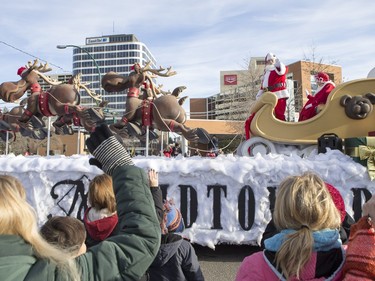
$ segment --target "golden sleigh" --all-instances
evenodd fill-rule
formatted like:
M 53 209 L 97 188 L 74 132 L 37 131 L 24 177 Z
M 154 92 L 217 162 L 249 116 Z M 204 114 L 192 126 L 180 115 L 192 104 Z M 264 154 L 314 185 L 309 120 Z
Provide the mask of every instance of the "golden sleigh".
M 264 93 L 259 100 L 254 103 L 251 109 L 251 113 L 255 114 L 250 125 L 251 138 L 241 143 L 237 149 L 237 154 L 241 156 L 252 156 L 258 153 L 264 154 L 273 153 L 284 153 L 290 151 L 290 146 L 294 147 L 298 154 L 302 156 L 310 153 L 313 149 L 317 148 L 318 138 L 325 134 L 336 134 L 340 139 L 348 138 L 368 136 L 369 132 L 375 131 L 375 110 L 372 108 L 375 103 L 375 79 L 359 79 L 343 83 L 337 86 L 330 94 L 324 107 L 317 115 L 310 119 L 300 122 L 287 122 L 276 119 L 273 113 L 277 100 L 276 96 L 270 92 Z

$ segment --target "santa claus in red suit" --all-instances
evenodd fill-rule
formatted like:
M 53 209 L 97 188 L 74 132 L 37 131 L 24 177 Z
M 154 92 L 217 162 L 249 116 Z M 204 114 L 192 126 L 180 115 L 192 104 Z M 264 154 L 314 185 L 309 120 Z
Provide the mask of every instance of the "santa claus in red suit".
M 315 75 L 315 79 L 318 86 L 317 90 L 315 95 L 307 95 L 308 100 L 300 112 L 299 121 L 303 121 L 311 118 L 321 111 L 322 107 L 326 103 L 329 93 L 335 88 L 335 84 L 330 80 L 328 74 L 324 72 L 320 72 Z
M 283 64 L 274 54 L 268 53 L 265 58 L 266 65 L 261 87 L 256 97 L 258 99 L 264 92 L 269 91 L 274 93 L 278 97 L 278 102 L 274 109 L 275 117 L 278 119 L 285 121 L 286 100 L 289 98 L 289 93 L 286 87 L 286 75 L 288 71 L 288 67 Z

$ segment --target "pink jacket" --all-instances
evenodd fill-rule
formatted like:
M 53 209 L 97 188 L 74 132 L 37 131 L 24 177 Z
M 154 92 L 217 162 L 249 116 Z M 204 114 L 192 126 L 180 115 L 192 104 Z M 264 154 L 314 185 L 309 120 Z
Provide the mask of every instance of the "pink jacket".
M 235 281 L 273 281 L 286 280 L 269 262 L 264 255 L 264 252 L 257 252 L 245 258 L 239 267 Z M 313 252 L 313 255 L 311 259 L 305 267 L 300 280 L 319 281 L 327 280 L 334 281 L 342 280 L 342 273 L 343 261 L 338 270 L 332 274 L 330 278 L 327 279 L 323 278 L 315 278 L 315 271 L 317 254 Z M 292 281 L 298 280 L 296 279 L 292 279 Z

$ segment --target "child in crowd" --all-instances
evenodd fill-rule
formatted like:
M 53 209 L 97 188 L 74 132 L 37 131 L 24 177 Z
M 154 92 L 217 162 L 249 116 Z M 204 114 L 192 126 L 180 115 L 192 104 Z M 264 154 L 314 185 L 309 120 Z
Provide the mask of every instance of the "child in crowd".
M 245 258 L 237 272 L 236 281 L 277 280 L 341 280 L 344 261 L 344 252 L 338 230 L 341 223 L 341 216 L 326 185 L 319 176 L 309 173 L 299 176 L 292 176 L 285 179 L 280 185 L 276 198 L 273 216 L 275 225 L 281 232 L 264 241 L 265 247 L 264 252 L 257 252 Z
M 88 197 L 88 202 L 90 206 L 85 212 L 83 221 L 87 231 L 87 237 L 86 242 L 89 248 L 110 236 L 118 224 L 118 216 L 116 210 L 116 201 L 112 186 L 112 178 L 106 174 L 101 174 L 93 178 L 89 184 Z
M 184 239 L 179 235 L 174 233 L 181 232 L 185 229 L 184 222 L 181 213 L 171 200 L 167 200 L 164 204 L 164 211 L 161 215 L 160 220 L 160 225 L 162 233 L 160 249 L 154 261 L 148 270 L 150 281 L 167 281 L 171 280 L 178 281 L 200 281 L 204 280 L 203 274 L 201 270 L 197 256 L 193 247 L 190 242 Z M 163 203 L 161 195 L 158 202 L 155 201 L 158 200 L 154 197 L 156 207 Z M 158 176 L 156 172 L 154 179 L 156 179 L 154 184 L 158 186 Z
M 165 220 L 165 227 L 167 228 L 167 232 L 172 233 L 180 233 L 184 231 L 185 227 L 184 221 L 181 214 L 180 210 L 177 208 L 172 199 L 165 201 L 164 205 L 165 219 L 163 216 L 163 220 Z
M 92 247 L 84 254 L 72 259 L 70 254 L 64 252 L 45 241 L 39 233 L 35 211 L 27 202 L 25 192 L 21 183 L 14 177 L 7 175 L 0 176 L 0 280 L 50 280 L 89 280 L 101 281 L 108 280 L 137 280 L 143 275 L 154 259 L 160 246 L 160 228 L 153 205 L 152 199 L 146 173 L 140 168 L 133 165 L 132 160 L 121 143 L 114 136 L 106 124 L 102 124 L 92 132 L 86 142 L 88 149 L 95 158 L 90 158 L 90 164 L 96 165 L 112 177 L 114 191 L 117 203 L 117 212 L 119 219 L 119 230 L 117 234 Z
M 116 201 L 112 186 L 112 178 L 106 174 L 102 174 L 93 178 L 89 184 L 88 199 L 90 206 L 86 211 L 84 217 L 84 222 L 87 232 L 87 236 L 86 243 L 88 247 L 94 246 L 108 237 L 116 235 L 119 231 L 118 226 L 118 216 L 116 210 Z M 148 171 L 149 184 L 158 218 L 162 217 L 163 209 L 163 204 L 157 205 L 156 202 L 162 201 L 162 193 L 158 183 L 157 172 L 152 169 Z M 147 272 L 139 281 L 149 280 Z
M 52 217 L 41 227 L 40 232 L 44 239 L 51 244 L 55 246 L 72 255 L 72 257 L 76 257 L 86 252 L 86 246 L 85 242 L 86 236 L 86 230 L 83 223 L 79 220 L 73 217 L 65 216 L 56 216 Z
M 93 178 L 89 184 L 88 199 L 90 207 L 86 211 L 84 215 L 84 222 L 87 232 L 87 236 L 86 243 L 88 247 L 90 247 L 97 244 L 108 237 L 117 234 L 118 230 L 117 226 L 118 224 L 118 216 L 116 210 L 116 201 L 112 186 L 112 178 L 106 174 L 102 174 Z M 155 203 L 158 202 L 162 199 L 162 194 L 158 184 L 158 180 L 154 181 L 157 173 L 152 169 L 148 171 L 149 185 Z M 158 206 L 154 204 L 157 212 L 157 216 L 160 217 L 163 211 L 163 205 Z
M 345 207 L 344 201 L 339 191 L 333 186 L 327 183 L 325 183 L 328 190 L 336 206 L 340 213 L 341 217 L 341 225 L 339 231 L 341 240 L 344 245 L 347 241 L 349 236 L 350 230 L 351 225 L 355 223 L 354 219 L 346 212 Z M 273 219 L 271 219 L 266 228 L 262 236 L 261 246 L 264 250 L 264 241 L 269 238 L 280 232 L 276 228 Z

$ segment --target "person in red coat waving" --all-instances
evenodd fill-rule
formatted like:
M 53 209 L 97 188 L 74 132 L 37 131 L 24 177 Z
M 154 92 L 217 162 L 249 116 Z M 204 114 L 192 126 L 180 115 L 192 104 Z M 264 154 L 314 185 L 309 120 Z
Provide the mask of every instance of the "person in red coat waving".
M 315 79 L 317 83 L 318 87 L 315 95 L 308 95 L 308 100 L 305 105 L 300 112 L 299 121 L 303 121 L 311 118 L 318 114 L 321 111 L 322 107 L 326 103 L 329 93 L 335 88 L 335 84 L 331 81 L 327 73 L 323 72 L 320 72 L 315 75 Z
M 262 81 L 261 88 L 258 93 L 256 97 L 258 99 L 265 92 L 269 91 L 274 93 L 278 97 L 278 102 L 274 109 L 275 117 L 278 119 L 285 121 L 286 102 L 289 97 L 290 96 L 286 86 L 286 75 L 288 71 L 288 67 L 283 64 L 273 53 L 268 53 L 265 58 L 265 65 L 266 63 L 264 74 Z

